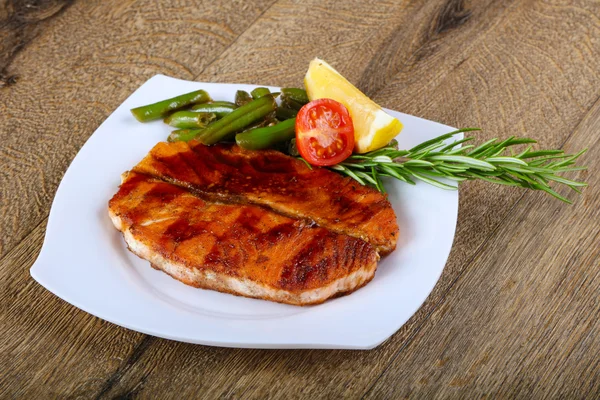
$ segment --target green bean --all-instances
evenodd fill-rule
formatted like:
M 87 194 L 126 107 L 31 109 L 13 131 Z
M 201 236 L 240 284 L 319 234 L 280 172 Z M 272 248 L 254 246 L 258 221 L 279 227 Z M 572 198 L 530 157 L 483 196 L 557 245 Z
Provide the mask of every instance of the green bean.
M 287 154 L 290 154 L 288 155 L 296 157 L 300 156 L 296 143 L 296 139 L 294 138 L 292 138 L 288 144 L 287 149 Z
M 235 104 L 239 107 L 252 101 L 252 97 L 251 96 L 248 92 L 242 90 L 238 90 L 236 93 L 235 98 Z
M 253 99 L 256 99 L 264 96 L 270 93 L 269 89 L 268 89 L 264 87 L 258 87 L 251 91 L 251 95 Z
M 280 142 L 275 144 L 270 147 L 270 149 L 276 150 L 282 153 L 287 154 L 288 154 L 288 150 L 290 141 L 288 140 L 289 141 Z
M 217 117 L 215 113 L 200 112 L 188 111 L 177 111 L 164 119 L 164 122 L 171 126 L 178 128 L 203 128 L 207 126 L 210 122 L 214 121 Z
M 282 99 L 286 98 L 291 99 L 303 105 L 308 103 L 309 99 L 305 90 L 297 88 L 283 88 L 282 90 L 281 88 L 281 93 Z
M 268 148 L 278 143 L 284 142 L 289 140 L 295 136 L 295 118 L 292 118 L 271 126 L 255 129 L 242 133 L 237 134 L 235 137 L 236 143 L 241 147 L 248 149 L 255 150 Z
M 198 90 L 196 91 L 178 96 L 151 104 L 131 109 L 132 113 L 137 120 L 141 122 L 145 122 L 162 118 L 171 112 L 194 104 L 209 102 L 211 99 L 207 92 L 203 90 Z
M 305 105 L 293 99 L 286 97 L 282 97 L 282 107 L 298 111 Z
M 213 102 L 194 105 L 191 109 L 192 111 L 212 113 L 216 114 L 217 118 L 221 118 L 228 114 L 238 107 L 232 102 L 220 101 L 215 101 Z
M 213 144 L 219 141 L 233 138 L 234 134 L 242 130 L 254 122 L 262 119 L 273 112 L 277 108 L 277 103 L 272 95 L 267 95 L 252 101 L 236 109 L 221 119 L 210 124 L 205 128 L 201 130 L 195 138 L 202 143 L 208 145 Z
M 273 125 L 277 123 L 279 121 L 272 119 L 268 114 L 268 116 L 254 123 L 249 125 L 239 132 L 246 132 L 255 129 Z
M 178 130 L 172 131 L 167 140 L 168 140 L 168 142 L 187 141 L 186 142 L 193 139 L 200 133 L 202 129 L 180 129 Z
M 283 121 L 291 118 L 295 118 L 297 114 L 298 110 L 289 109 L 291 108 L 278 107 L 276 111 L 276 116 L 278 120 Z

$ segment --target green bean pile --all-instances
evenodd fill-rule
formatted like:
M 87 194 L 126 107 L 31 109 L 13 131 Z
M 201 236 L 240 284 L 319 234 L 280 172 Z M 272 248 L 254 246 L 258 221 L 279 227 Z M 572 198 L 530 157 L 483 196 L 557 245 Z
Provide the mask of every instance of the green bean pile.
M 234 102 L 220 101 L 213 101 L 206 91 L 198 90 L 155 103 L 131 109 L 132 114 L 141 122 L 145 122 L 163 119 L 166 124 L 177 129 L 171 132 L 168 138 L 169 142 L 196 140 L 207 145 L 223 141 L 234 141 L 241 147 L 255 150 L 275 147 L 288 148 L 295 135 L 295 119 L 300 108 L 309 102 L 306 91 L 298 88 L 283 88 L 280 93 L 271 93 L 269 89 L 264 87 L 257 87 L 249 93 L 242 90 L 237 90 Z M 277 96 L 281 99 L 279 106 L 276 100 Z

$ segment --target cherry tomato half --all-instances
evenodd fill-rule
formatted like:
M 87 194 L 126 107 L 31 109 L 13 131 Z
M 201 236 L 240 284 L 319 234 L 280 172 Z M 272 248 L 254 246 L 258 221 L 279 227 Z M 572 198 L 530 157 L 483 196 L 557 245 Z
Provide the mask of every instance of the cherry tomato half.
M 302 157 L 312 165 L 321 166 L 328 166 L 340 163 L 351 155 L 354 147 L 354 127 L 348 111 L 344 105 L 332 99 L 320 99 L 309 102 L 301 108 L 297 115 L 295 126 L 297 148 Z

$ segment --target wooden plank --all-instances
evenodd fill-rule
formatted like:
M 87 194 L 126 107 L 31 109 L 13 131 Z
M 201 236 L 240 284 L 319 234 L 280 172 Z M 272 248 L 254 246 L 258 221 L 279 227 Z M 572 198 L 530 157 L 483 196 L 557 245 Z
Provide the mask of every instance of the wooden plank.
M 482 37 L 473 38 L 474 43 L 463 41 L 458 43 L 469 49 L 457 58 L 451 57 L 447 64 L 433 54 L 420 58 L 415 65 L 405 67 L 396 78 L 373 96 L 378 102 L 390 107 L 456 126 L 480 126 L 484 128 L 482 139 L 513 134 L 530 135 L 540 140 L 544 146 L 560 146 L 582 117 L 582 109 L 589 109 L 599 94 L 597 89 L 600 78 L 594 65 L 600 54 L 599 42 L 586 51 L 591 51 L 584 60 L 575 56 L 579 46 L 572 47 L 572 37 L 579 37 L 584 44 L 597 11 L 572 13 L 566 19 L 564 11 L 554 5 L 521 2 L 517 8 L 512 9 Z M 519 190 L 493 187 L 485 184 L 473 183 L 462 186 L 459 222 L 454 248 L 442 279 L 424 307 L 383 347 L 367 354 L 360 353 L 311 351 L 298 353 L 275 353 L 243 375 L 233 392 L 253 398 L 275 397 L 290 393 L 317 395 L 324 398 L 337 395 L 358 396 L 369 387 L 371 380 L 383 371 L 382 367 L 425 322 L 430 312 L 441 303 L 455 281 L 489 236 L 512 211 L 512 206 L 522 194 Z M 552 39 L 533 41 L 541 50 L 532 52 L 531 43 L 522 43 L 527 38 L 537 39 L 543 37 Z M 558 68 L 545 56 L 548 52 L 554 55 Z M 438 39 L 437 45 L 444 49 L 444 39 Z M 527 80 L 523 83 L 519 78 L 522 73 Z M 489 213 L 491 207 L 499 212 Z M 589 1 L 587 7 L 595 6 Z
M 0 358 L 3 372 L 0 376 L 0 398 L 19 398 L 62 397 L 68 395 L 87 397 L 98 392 L 107 378 L 125 360 L 129 359 L 144 335 L 120 328 L 76 309 L 58 298 L 31 279 L 28 272 L 39 252 L 45 231 L 43 223 L 38 227 L 0 262 L 0 278 L 2 282 L 0 317 Z
M 415 74 L 410 69 L 417 60 L 432 59 L 431 65 L 439 69 L 440 64 L 450 66 L 459 62 L 469 47 L 477 37 L 486 32 L 499 22 L 515 2 L 511 0 L 493 1 L 480 1 L 476 7 L 466 8 L 462 1 L 446 0 L 399 2 L 378 1 L 367 4 L 358 0 L 342 2 L 312 0 L 308 2 L 279 1 L 255 24 L 201 73 L 196 79 L 224 82 L 248 82 L 253 79 L 255 83 L 282 86 L 297 86 L 302 84 L 308 63 L 314 57 L 321 57 L 336 67 L 346 77 L 353 82 L 358 82 L 361 89 L 369 95 L 373 95 L 400 73 Z M 243 63 L 235 62 L 241 58 Z
M 492 29 L 459 60 L 450 72 L 445 72 L 427 57 L 421 59 L 412 71 L 427 71 L 420 80 L 406 83 L 404 72 L 384 90 L 373 95 L 376 100 L 391 107 L 457 126 L 480 126 L 487 128 L 481 140 L 498 135 L 507 137 L 507 132 L 536 137 L 546 146 L 560 146 L 581 119 L 581 109 L 589 108 L 598 95 L 597 89 L 599 77 L 592 67 L 600 52 L 598 45 L 592 48 L 593 55 L 582 63 L 581 59 L 572 57 L 571 36 L 584 38 L 589 26 L 593 24 L 593 14 L 582 12 L 571 17 L 583 19 L 576 23 L 572 20 L 562 20 L 565 25 L 581 25 L 579 30 L 556 27 L 564 11 L 554 7 L 531 3 L 521 5 L 503 17 L 503 22 Z M 443 277 L 425 306 L 386 346 L 366 355 L 315 351 L 296 354 L 276 354 L 252 368 L 258 372 L 242 375 L 236 390 L 248 397 L 280 396 L 286 393 L 318 393 L 322 398 L 341 393 L 346 396 L 358 395 L 368 387 L 368 382 L 382 371 L 381 367 L 415 332 L 450 289 L 452 284 L 488 237 L 511 211 L 513 203 L 522 195 L 521 191 L 476 183 L 465 185 L 461 190 L 461 209 L 455 246 Z M 539 52 L 532 52 L 530 44 L 520 42 L 526 37 L 536 38 L 541 36 L 552 37 L 541 50 L 555 54 L 562 72 L 545 58 L 541 60 Z M 505 52 L 492 58 L 489 51 L 499 42 L 517 52 L 518 59 L 514 60 Z M 527 68 L 535 70 L 524 85 L 519 79 L 519 74 L 527 74 Z M 480 76 L 484 77 L 489 89 L 481 88 Z M 555 111 L 554 104 L 560 97 L 559 112 Z M 494 214 L 487 211 L 492 207 L 502 210 Z M 580 96 L 578 101 L 573 101 L 569 94 Z M 569 35 L 556 36 L 555 30 Z M 357 370 L 370 372 L 353 375 Z M 436 84 L 426 84 L 429 78 Z M 555 93 L 565 93 L 562 98 Z M 569 51 L 562 57 L 561 51 Z M 496 60 L 502 54 L 504 59 Z
M 458 282 L 443 307 L 435 310 L 428 323 L 388 368 L 369 393 L 368 398 L 438 398 L 461 397 L 512 398 L 597 398 L 600 392 L 600 330 L 598 293 L 600 289 L 600 230 L 597 223 L 600 219 L 600 176 L 594 172 L 600 167 L 600 105 L 599 100 L 566 145 L 567 152 L 590 148 L 580 161 L 589 165 L 589 170 L 574 176 L 591 184 L 573 206 L 567 206 L 539 193 L 528 193 L 487 244 L 486 249 L 472 264 Z
M 1 89 L 0 116 L 0 172 L 0 257 L 0 278 L 2 282 L 0 317 L 0 356 L 4 370 L 0 380 L 0 397 L 19 397 L 28 398 L 78 396 L 86 398 L 104 391 L 137 360 L 153 339 L 102 321 L 70 306 L 41 287 L 30 278 L 29 270 L 41 248 L 50 201 L 67 165 L 96 126 L 136 87 L 155 73 L 161 72 L 190 79 L 230 44 L 271 4 L 267 1 L 191 4 L 187 5 L 123 0 L 92 3 L 82 2 L 75 4 L 53 20 L 48 20 L 36 30 L 37 36 L 18 53 L 10 66 L 10 73 L 19 75 L 17 83 Z
M 16 244 L 46 216 L 55 191 L 65 170 L 77 152 L 99 124 L 140 84 L 158 72 L 190 80 L 228 46 L 271 4 L 273 0 L 236 1 L 223 3 L 211 1 L 195 4 L 126 0 L 113 0 L 98 2 L 77 2 L 56 18 L 38 27 L 35 40 L 23 42 L 24 47 L 11 61 L 10 74 L 20 77 L 16 83 L 2 89 L 0 107 L 0 158 L 2 162 L 0 177 L 1 196 L 0 210 L 0 257 Z M 19 33 L 19 26 L 3 25 L 0 43 L 12 43 L 10 38 Z
M 471 20 L 458 27 L 456 32 L 442 30 L 439 36 L 415 41 L 417 49 L 434 49 L 415 51 L 409 65 L 402 64 L 406 59 L 396 60 L 396 77 L 371 94 L 384 105 L 462 126 L 472 124 L 507 129 L 509 123 L 516 125 L 515 133 L 533 135 L 549 146 L 559 146 L 578 123 L 585 108 L 591 106 L 597 95 L 590 84 L 599 82 L 595 72 L 579 60 L 561 60 L 567 73 L 559 74 L 543 64 L 527 85 L 506 85 L 506 76 L 498 73 L 507 70 L 513 74 L 524 74 L 529 65 L 539 61 L 539 55 L 533 54 L 520 40 L 529 30 L 540 29 L 540 36 L 553 31 L 552 6 L 541 7 L 536 3 L 520 4 L 516 7 L 502 6 L 492 23 L 486 13 L 482 37 L 477 35 L 482 23 L 473 9 Z M 163 382 L 172 382 L 171 374 L 176 371 L 177 381 L 192 383 L 208 391 L 209 396 L 275 397 L 293 394 L 313 397 L 360 396 L 443 298 L 464 267 L 508 213 L 512 204 L 522 195 L 520 191 L 469 183 L 461 193 L 461 214 L 456 247 L 453 252 L 444 278 L 426 306 L 390 341 L 372 352 L 316 351 L 264 351 L 216 350 L 217 362 L 209 364 L 209 372 L 198 367 L 208 349 L 156 341 L 109 395 L 127 395 L 133 390 L 141 396 L 160 393 Z M 311 10 L 319 6 L 311 3 L 304 8 L 279 1 L 268 13 L 197 78 L 201 80 L 243 81 L 283 85 L 297 85 L 305 70 L 298 68 L 314 55 L 312 41 L 319 45 L 341 38 L 352 40 L 352 36 L 369 36 L 367 28 L 357 34 L 347 30 L 342 34 L 323 32 L 324 38 L 306 31 L 306 40 L 294 32 L 283 34 L 278 43 L 291 53 L 277 61 L 277 69 L 268 58 L 272 48 L 251 47 L 255 39 L 268 24 L 280 32 L 285 28 L 305 25 L 304 18 L 312 17 Z M 361 65 L 359 54 L 352 53 L 352 45 L 339 45 L 326 58 L 342 62 L 340 70 L 349 76 L 362 77 L 361 68 L 368 69 L 368 62 Z M 488 60 L 488 49 L 497 38 L 520 49 L 519 58 L 511 64 L 508 55 L 501 64 L 496 60 L 486 65 L 488 69 L 474 74 L 471 69 Z M 568 93 L 578 93 L 580 103 L 571 104 L 564 98 L 560 104 L 562 115 L 548 115 L 538 112 L 552 107 L 551 93 L 571 86 Z M 398 26 L 436 26 L 440 10 L 447 10 L 438 3 L 425 21 L 414 21 L 413 14 L 397 17 L 395 29 L 404 33 Z M 470 93 L 470 88 L 479 83 L 481 73 L 497 93 L 488 90 L 477 97 L 464 98 L 461 92 Z M 520 111 L 512 115 L 492 107 L 495 101 L 504 107 L 512 99 L 518 99 Z M 541 50 L 565 49 L 570 37 L 562 35 Z M 577 23 L 571 19 L 564 22 L 585 28 L 588 21 L 581 14 Z M 504 211 L 491 216 L 485 210 L 502 203 Z M 234 59 L 241 57 L 248 62 L 249 68 L 240 70 Z M 154 367 L 158 359 L 163 361 L 168 354 L 170 359 L 164 369 Z M 481 138 L 507 134 L 491 128 Z M 486 114 L 473 111 L 485 105 Z M 345 64 L 341 61 L 356 59 L 357 63 Z M 406 83 L 406 76 L 419 76 Z M 402 90 L 392 91 L 388 88 L 399 87 L 403 84 Z M 598 58 L 598 49 L 594 49 L 594 60 Z M 378 15 L 392 13 L 379 10 Z M 571 30 L 570 34 L 577 35 L 581 32 Z M 546 81 L 555 73 L 555 80 Z M 373 77 L 373 86 L 379 81 Z M 420 104 L 414 99 L 424 99 Z
M 497 25 L 448 73 L 440 73 L 440 79 L 427 80 L 415 74 L 416 78 L 409 80 L 403 74 L 377 94 L 377 100 L 384 103 L 400 98 L 405 99 L 407 112 L 456 126 L 478 126 L 484 130 L 477 134 L 481 141 L 496 137 L 515 135 L 534 137 L 544 148 L 560 148 L 581 120 L 585 111 L 590 109 L 599 96 L 600 71 L 594 66 L 600 58 L 600 43 L 590 41 L 598 27 L 596 15 L 600 15 L 600 3 L 588 1 L 576 2 L 575 12 L 565 12 L 565 8 L 557 6 L 558 2 L 543 3 L 532 1 L 521 3 Z M 472 259 L 479 253 L 491 233 L 514 211 L 515 203 L 524 193 L 519 189 L 493 186 L 480 181 L 461 185 L 459 218 L 452 254 L 441 279 L 421 311 L 428 314 L 443 298 L 453 283 Z M 586 52 L 586 57 L 578 56 L 582 50 Z M 416 95 L 402 96 L 407 91 Z M 434 66 L 422 65 L 423 70 Z M 579 29 L 571 29 L 571 25 L 577 25 Z
M 121 381 L 113 379 L 114 388 L 104 393 L 106 397 L 136 393 L 157 393 L 165 387 L 163 382 L 184 377 L 195 382 L 189 389 L 195 391 L 200 387 L 208 391 L 207 395 L 219 395 L 221 391 L 234 383 L 229 375 L 235 362 L 238 375 L 251 372 L 255 364 L 251 359 L 261 360 L 274 352 L 255 352 L 249 359 L 243 350 L 211 349 L 157 340 L 146 350 L 137 363 L 124 374 Z M 266 75 L 267 71 L 259 65 L 247 72 L 241 72 L 242 75 L 231 75 L 221 70 L 222 66 L 234 70 L 246 68 L 249 59 L 256 60 L 261 59 L 270 68 L 275 63 L 280 64 L 280 55 L 271 46 L 263 49 L 248 45 L 246 37 L 257 37 L 263 32 L 281 32 L 292 26 L 303 26 L 317 14 L 304 18 L 306 12 L 318 8 L 312 13 L 322 12 L 329 7 L 318 2 L 301 6 L 280 2 L 274 7 L 237 42 L 228 56 L 219 58 L 196 79 L 203 80 L 244 81 L 255 81 L 256 77 L 268 76 L 269 81 L 264 83 L 286 85 L 284 81 L 273 76 Z M 361 3 L 346 5 L 348 8 L 342 17 L 348 19 L 343 37 L 354 40 L 363 36 L 372 37 L 380 47 L 387 37 L 376 34 L 381 28 L 379 17 L 386 17 L 388 33 L 404 34 L 410 31 L 407 26 L 419 27 L 419 23 L 413 21 L 413 14 L 417 13 L 423 19 L 420 23 L 439 20 L 438 15 L 440 8 L 444 11 L 443 3 L 423 2 L 417 5 L 411 5 L 408 10 L 389 4 L 382 4 L 375 7 L 367 7 Z M 475 13 L 470 31 L 473 32 L 488 24 L 488 15 L 503 11 L 505 6 L 503 2 L 500 8 L 493 6 L 486 11 L 482 9 Z M 311 44 L 313 50 L 306 53 L 314 54 L 318 48 L 331 41 L 339 38 L 340 33 L 332 30 L 321 30 L 311 38 L 319 40 Z M 338 47 L 345 50 L 338 55 L 342 60 L 345 55 L 350 58 L 363 55 L 364 47 L 353 47 L 346 45 Z M 304 71 L 306 62 L 285 58 L 285 62 L 292 68 L 286 69 L 300 76 Z M 293 48 L 292 42 L 307 33 L 297 29 L 294 35 L 287 37 L 285 33 L 278 41 L 287 40 L 282 46 Z M 365 23 L 358 23 L 350 11 L 362 8 L 365 12 Z M 330 19 L 339 18 L 336 10 L 326 17 Z M 159 359 L 164 368 L 154 368 Z M 387 359 L 382 359 L 380 369 L 385 365 Z M 293 21 L 291 17 L 304 19 Z M 252 54 L 256 51 L 260 52 L 258 56 Z M 178 371 L 174 375 L 168 371 Z M 339 369 L 340 376 L 345 372 Z M 460 35 L 469 35 L 468 31 Z M 297 85 L 297 81 L 288 83 Z M 279 21 L 274 26 L 273 21 Z M 207 358 L 213 362 L 206 362 Z
M 51 23 L 51 20 L 62 12 L 72 4 L 72 0 L 50 0 L 46 1 L 38 1 L 35 5 L 25 2 L 4 2 L 0 7 L 0 88 L 16 83 L 18 76 L 9 72 L 9 67 L 16 54 L 28 45 L 28 43 L 32 40 Z
M 418 322 L 426 318 L 428 307 L 413 319 L 411 323 L 382 348 L 370 353 L 305 351 L 291 353 L 283 351 L 252 351 L 216 349 L 172 343 L 156 339 L 143 342 L 139 352 L 132 351 L 133 358 L 128 362 L 123 362 L 110 379 L 97 389 L 108 397 L 112 394 L 167 395 L 166 391 L 170 384 L 184 384 L 192 390 L 195 384 L 200 388 L 208 388 L 209 393 L 231 396 L 244 394 L 258 396 L 265 393 L 280 394 L 290 391 L 300 394 L 327 397 L 339 392 L 356 396 L 386 364 L 409 335 L 415 332 Z M 419 113 L 459 125 L 466 125 L 465 120 L 475 108 L 474 103 L 466 102 L 469 107 L 461 114 L 462 97 L 441 85 L 446 83 L 460 88 L 460 79 L 467 77 L 476 78 L 463 69 L 473 50 L 466 50 L 458 57 L 448 54 L 441 65 L 429 65 L 426 60 L 452 44 L 453 32 L 444 31 L 440 37 L 432 41 L 436 47 L 434 52 L 408 64 L 415 71 L 402 75 L 405 67 L 400 61 L 390 71 L 391 77 L 398 68 L 398 76 L 413 76 L 428 75 L 435 83 L 419 90 L 417 82 L 402 91 L 397 92 L 394 97 L 371 90 L 377 100 L 390 107 L 410 110 L 412 106 Z M 583 89 L 577 81 L 571 90 L 575 95 L 583 94 L 582 109 L 589 101 L 589 85 L 593 88 L 596 81 L 586 69 L 586 65 L 566 60 L 569 71 L 567 77 L 559 76 L 558 83 L 549 83 L 560 88 L 577 74 L 588 86 Z M 549 102 L 547 98 L 538 99 L 540 92 L 545 92 L 543 84 L 533 79 L 535 89 L 529 92 L 524 87 L 511 94 L 521 101 L 534 100 L 525 104 L 530 111 Z M 304 71 L 299 62 L 292 75 L 270 76 L 268 71 L 264 69 L 257 72 L 255 78 L 265 79 L 264 83 L 285 84 L 296 84 Z M 457 252 L 466 249 L 472 253 L 495 226 L 490 223 L 476 232 L 484 236 L 474 244 L 467 243 L 453 252 L 449 275 L 459 273 L 462 262 L 456 262 Z M 227 57 L 221 58 L 201 75 L 202 80 L 227 68 L 227 62 L 231 62 L 237 52 L 233 51 Z M 353 80 L 361 76 L 368 63 L 359 64 L 354 74 L 349 69 L 339 68 L 345 73 L 349 73 Z M 587 19 L 577 22 L 566 20 L 579 28 L 569 32 L 576 35 L 590 25 Z M 498 86 L 502 79 L 493 75 L 500 70 L 497 66 L 484 74 L 486 79 L 495 81 Z M 472 202 L 479 198 L 471 188 L 482 189 L 476 185 L 468 185 L 465 197 Z M 576 125 L 577 116 L 572 116 L 563 124 L 557 125 L 559 129 L 568 131 L 569 127 Z M 265 25 L 286 26 L 283 16 L 277 21 L 269 20 L 269 12 L 265 17 Z M 516 198 L 517 192 L 509 192 L 495 201 L 508 203 Z M 486 221 L 487 216 L 473 212 L 468 221 Z M 478 19 L 472 18 L 455 31 L 460 33 Z M 584 59 L 592 62 L 597 59 L 596 49 L 592 48 L 593 52 Z M 232 49 L 239 45 L 241 51 L 246 43 L 245 34 Z M 534 115 L 531 119 L 532 126 L 542 121 L 542 117 Z M 529 133 L 543 135 L 542 126 Z M 432 24 L 436 14 L 432 13 L 428 23 Z M 207 370 L 202 365 L 216 372 L 203 375 Z M 277 58 L 277 62 L 287 60 L 287 56 Z M 425 99 L 423 108 L 416 102 Z M 261 32 L 254 28 L 247 34 Z M 463 230 L 458 237 L 464 236 L 468 230 Z M 472 203 L 461 203 L 463 209 Z M 252 76 L 239 76 L 246 81 Z M 484 210 L 485 203 L 481 203 L 479 209 Z M 511 18 L 517 11 L 509 11 Z M 486 123 L 487 113 L 485 118 L 477 119 Z M 229 74 L 231 81 L 237 75 Z M 485 37 L 492 36 L 493 29 Z M 473 31 L 469 36 L 475 36 L 477 32 Z M 372 32 L 377 32 L 373 23 Z M 374 372 L 364 372 L 372 368 Z M 290 44 L 295 40 L 289 37 Z M 316 42 L 320 47 L 324 43 Z M 446 97 L 438 98 L 443 93 Z

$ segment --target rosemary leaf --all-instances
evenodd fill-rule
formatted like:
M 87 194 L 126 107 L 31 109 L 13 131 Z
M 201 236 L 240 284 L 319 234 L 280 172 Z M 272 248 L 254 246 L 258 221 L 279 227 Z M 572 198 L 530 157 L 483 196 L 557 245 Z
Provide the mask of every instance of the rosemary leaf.
M 585 150 L 566 156 L 562 150 L 532 150 L 531 144 L 536 143 L 533 139 L 512 136 L 504 140 L 492 139 L 485 142 L 476 147 L 471 144 L 461 147 L 463 143 L 471 141 L 473 137 L 466 137 L 448 144 L 446 141 L 459 133 L 477 130 L 477 128 L 464 128 L 424 142 L 408 150 L 398 150 L 396 141 L 392 141 L 389 145 L 369 153 L 352 155 L 342 163 L 331 167 L 332 170 L 348 176 L 362 184 L 370 184 L 380 191 L 385 192 L 381 177 L 391 177 L 413 185 L 416 179 L 446 190 L 454 190 L 458 187 L 444 183 L 439 179 L 446 179 L 457 182 L 469 180 L 481 180 L 496 184 L 521 187 L 528 189 L 543 191 L 569 204 L 570 201 L 550 187 L 550 183 L 565 185 L 580 194 L 579 188 L 587 186 L 587 183 L 565 178 L 557 174 L 586 170 L 584 166 L 573 166 Z M 515 146 L 528 145 L 523 149 L 514 152 Z

